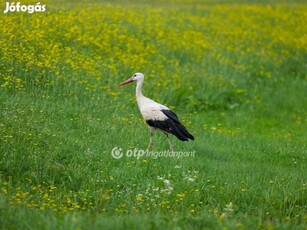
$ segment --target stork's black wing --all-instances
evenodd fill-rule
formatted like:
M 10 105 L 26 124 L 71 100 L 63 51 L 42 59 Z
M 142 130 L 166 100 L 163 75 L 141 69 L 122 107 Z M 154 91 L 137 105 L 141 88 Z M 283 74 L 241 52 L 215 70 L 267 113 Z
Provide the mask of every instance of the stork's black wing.
M 146 120 L 146 123 L 150 126 L 160 129 L 166 132 L 170 133 L 174 135 L 180 140 L 184 141 L 188 141 L 189 139 L 194 140 L 194 138 L 180 122 L 176 114 L 172 111 L 167 109 L 164 109 L 160 111 L 162 112 L 166 115 L 167 119 L 163 120 Z

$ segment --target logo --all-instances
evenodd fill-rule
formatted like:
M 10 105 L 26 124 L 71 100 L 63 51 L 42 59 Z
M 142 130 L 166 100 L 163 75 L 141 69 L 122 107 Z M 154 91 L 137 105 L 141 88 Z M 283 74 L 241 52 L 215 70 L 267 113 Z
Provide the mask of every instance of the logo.
M 31 14 L 35 12 L 44 12 L 46 11 L 46 7 L 45 5 L 41 5 L 40 2 L 39 2 L 34 5 L 24 5 L 19 2 L 16 3 L 16 6 L 14 2 L 10 3 L 11 2 L 6 2 L 6 7 L 4 11 L 5 14 L 9 12 L 29 12 L 27 13 Z
M 111 156 L 116 159 L 120 159 L 125 156 L 125 157 L 129 158 L 133 157 L 137 159 L 137 160 L 141 158 L 142 157 L 149 157 L 155 159 L 163 157 L 173 157 L 178 158 L 195 157 L 195 151 L 177 151 L 172 152 L 168 150 L 166 151 L 150 151 L 148 152 L 144 150 L 136 148 L 134 150 L 130 149 L 126 151 L 125 151 L 120 147 L 114 147 L 111 151 Z
M 123 156 L 123 152 L 122 148 L 115 147 L 111 150 L 111 154 L 113 158 L 118 159 L 122 158 Z

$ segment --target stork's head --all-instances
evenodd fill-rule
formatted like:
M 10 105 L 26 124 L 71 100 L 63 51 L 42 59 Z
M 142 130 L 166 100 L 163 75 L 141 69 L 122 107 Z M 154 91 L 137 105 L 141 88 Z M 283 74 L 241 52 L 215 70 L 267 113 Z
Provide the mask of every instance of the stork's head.
M 129 83 L 134 82 L 134 81 L 139 82 L 144 80 L 144 75 L 141 73 L 135 73 L 132 77 L 125 81 L 120 84 L 119 83 L 119 87 L 120 87 Z

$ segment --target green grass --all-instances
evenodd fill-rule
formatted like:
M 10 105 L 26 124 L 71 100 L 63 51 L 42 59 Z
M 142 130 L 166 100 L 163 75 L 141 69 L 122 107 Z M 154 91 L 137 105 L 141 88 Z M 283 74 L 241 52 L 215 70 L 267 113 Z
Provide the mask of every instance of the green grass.
M 304 15 L 305 3 L 291 3 L 249 4 L 235 1 L 204 5 L 195 2 L 175 1 L 169 4 L 148 4 L 142 1 L 131 6 L 119 0 L 115 5 L 102 3 L 94 6 L 88 3 L 60 5 L 48 3 L 52 12 L 45 14 L 12 14 L 3 16 L 4 26 L 0 31 L 1 43 L 0 84 L 0 220 L 2 229 L 234 229 L 307 229 L 306 126 L 307 103 L 306 56 Z M 124 150 L 146 149 L 149 139 L 149 132 L 139 113 L 135 99 L 135 84 L 118 89 L 117 85 L 137 71 L 145 72 L 144 94 L 174 109 L 188 129 L 195 137 L 195 141 L 184 143 L 172 137 L 175 151 L 195 151 L 195 157 L 179 158 L 137 158 L 124 156 L 117 160 L 111 157 L 111 151 L 115 146 Z M 168 151 L 168 144 L 163 134 L 155 133 L 153 151 Z

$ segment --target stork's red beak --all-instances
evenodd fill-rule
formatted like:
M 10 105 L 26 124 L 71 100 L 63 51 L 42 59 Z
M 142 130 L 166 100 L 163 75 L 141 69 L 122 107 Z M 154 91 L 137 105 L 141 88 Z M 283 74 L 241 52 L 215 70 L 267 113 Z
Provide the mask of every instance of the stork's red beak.
M 118 87 L 121 87 L 122 86 L 130 83 L 134 81 L 132 80 L 134 79 L 130 78 L 129 79 L 119 84 Z

